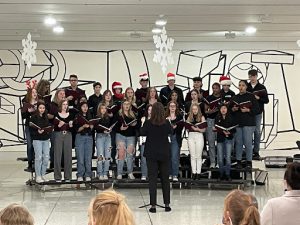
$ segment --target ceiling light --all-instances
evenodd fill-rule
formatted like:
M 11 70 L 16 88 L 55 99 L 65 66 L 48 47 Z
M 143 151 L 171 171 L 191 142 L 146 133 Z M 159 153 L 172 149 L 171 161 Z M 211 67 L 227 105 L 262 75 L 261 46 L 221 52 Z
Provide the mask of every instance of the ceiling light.
M 245 30 L 245 32 L 249 34 L 253 34 L 256 33 L 257 29 L 255 27 L 249 26 L 251 27 L 247 27 Z
M 158 28 L 153 28 L 152 31 L 152 33 L 156 34 L 160 34 L 162 31 L 162 29 Z
M 44 22 L 47 26 L 51 26 L 55 25 L 57 21 L 56 20 L 56 19 L 52 17 L 49 17 L 45 18 Z
M 59 26 L 55 26 L 53 29 L 53 32 L 55 33 L 59 33 L 57 34 L 62 33 L 64 32 L 64 28 L 63 27 L 58 25 Z
M 160 19 L 156 20 L 155 24 L 158 26 L 165 26 L 167 24 L 167 20 L 165 19 Z

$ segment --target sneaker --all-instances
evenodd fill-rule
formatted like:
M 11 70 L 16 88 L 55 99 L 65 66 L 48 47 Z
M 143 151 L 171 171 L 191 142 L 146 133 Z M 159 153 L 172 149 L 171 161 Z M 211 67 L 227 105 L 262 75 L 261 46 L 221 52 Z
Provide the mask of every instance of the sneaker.
M 219 166 L 220 165 L 216 164 L 215 168 L 219 168 Z
M 61 183 L 62 182 L 61 179 L 56 179 L 55 182 L 57 183 Z
M 49 180 L 44 176 L 42 176 L 42 179 L 44 182 L 48 182 Z
M 172 180 L 172 176 L 170 174 L 169 178 L 170 182 Z
M 130 173 L 129 172 L 128 177 L 130 180 L 134 180 L 135 178 L 133 174 L 134 173 Z
M 195 173 L 193 173 L 191 178 L 193 179 L 191 180 L 196 180 L 196 178 L 197 174 Z
M 121 180 L 122 179 L 122 175 L 118 175 L 117 178 L 117 180 Z
M 41 183 L 44 182 L 44 181 L 41 176 L 37 176 L 35 180 L 37 183 Z
M 108 176 L 106 175 L 104 175 L 103 178 L 103 180 L 108 180 Z
M 200 180 L 201 178 L 201 174 L 197 174 L 196 177 L 197 180 Z
M 70 179 L 65 179 L 65 183 L 70 183 Z
M 142 176 L 141 179 L 142 181 L 146 181 L 147 177 L 146 179 L 146 176 Z
M 177 176 L 173 176 L 173 182 L 178 182 L 178 177 Z
M 243 168 L 242 163 L 242 162 L 238 160 L 237 162 L 236 169 L 242 169 Z
M 77 181 L 82 182 L 83 181 L 83 177 L 79 177 L 78 176 Z
M 210 168 L 215 168 L 216 166 L 216 164 L 215 163 L 211 163 L 210 166 Z
M 91 177 L 86 177 L 85 180 L 86 182 L 90 182 L 91 181 Z
M 99 180 L 104 180 L 104 176 L 103 175 L 99 175 L 101 176 L 98 176 Z
M 258 152 L 254 152 L 252 158 L 254 160 L 260 160 L 260 154 Z

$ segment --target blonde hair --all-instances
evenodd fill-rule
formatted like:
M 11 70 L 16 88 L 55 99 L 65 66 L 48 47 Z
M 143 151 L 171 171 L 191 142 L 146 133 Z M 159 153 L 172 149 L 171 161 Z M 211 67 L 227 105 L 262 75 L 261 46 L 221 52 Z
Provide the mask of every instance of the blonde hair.
M 227 212 L 228 210 L 233 225 L 260 225 L 260 215 L 257 208 L 255 203 L 253 203 L 252 196 L 240 190 L 233 190 L 226 196 L 224 204 L 224 211 Z
M 24 207 L 20 205 L 16 204 L 10 204 L 0 212 L 0 224 L 3 225 L 34 225 L 34 220 L 29 211 Z
M 96 197 L 91 200 L 89 212 L 90 220 L 92 220 L 91 224 L 96 225 L 133 225 L 135 224 L 132 211 L 130 210 L 125 201 L 125 197 L 119 193 L 118 193 L 113 190 L 106 190 L 97 195 Z
M 58 94 L 61 92 L 65 92 L 65 90 L 63 89 L 57 89 L 54 96 L 53 101 L 55 103 L 58 105 L 60 101 L 58 98 Z
M 128 100 L 133 106 L 136 102 L 135 92 L 134 89 L 132 87 L 128 87 L 128 89 L 127 87 L 125 91 L 124 98 L 127 102 Z M 127 97 L 127 92 L 128 90 L 132 90 L 133 94 L 133 95 L 132 99 L 129 99 L 128 95 Z
M 124 117 L 125 115 L 124 111 L 123 109 L 125 104 L 126 104 L 130 105 L 128 113 L 128 117 L 132 119 L 136 119 L 136 115 L 134 113 L 132 109 L 132 106 L 130 102 L 128 101 L 124 101 L 121 105 L 121 109 L 119 111 L 119 115 Z
M 192 122 L 193 120 L 194 114 L 193 116 L 192 108 L 196 106 L 198 108 L 198 112 L 196 116 L 196 122 L 201 122 L 202 120 L 202 115 L 201 110 L 199 105 L 200 104 L 195 103 L 191 104 L 187 120 L 188 122 Z

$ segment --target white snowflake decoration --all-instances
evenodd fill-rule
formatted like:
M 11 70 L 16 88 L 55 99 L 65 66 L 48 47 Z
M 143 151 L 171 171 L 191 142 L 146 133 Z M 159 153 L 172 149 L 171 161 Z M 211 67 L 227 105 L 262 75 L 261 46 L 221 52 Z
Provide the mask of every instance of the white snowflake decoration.
M 153 61 L 160 64 L 162 68 L 163 73 L 166 73 L 167 65 L 170 64 L 174 64 L 174 60 L 172 54 L 172 50 L 174 43 L 174 39 L 172 38 L 168 38 L 165 27 L 163 27 L 162 32 L 160 35 L 153 35 L 153 38 L 156 49 L 157 49 L 154 55 Z
M 22 42 L 23 49 L 22 56 L 22 61 L 23 59 L 26 63 L 28 68 L 30 69 L 32 64 L 37 62 L 35 50 L 37 47 L 37 43 L 31 40 L 31 34 L 29 33 L 28 32 L 27 39 L 23 39 Z

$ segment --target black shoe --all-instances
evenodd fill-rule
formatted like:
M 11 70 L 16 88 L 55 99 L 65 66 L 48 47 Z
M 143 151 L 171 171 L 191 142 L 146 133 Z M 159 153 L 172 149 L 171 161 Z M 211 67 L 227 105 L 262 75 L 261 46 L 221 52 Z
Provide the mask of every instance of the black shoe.
M 236 170 L 237 169 L 242 169 L 243 168 L 242 164 L 240 160 L 237 160 Z
M 196 178 L 197 174 L 192 174 L 192 179 L 195 180 L 196 180 Z
M 201 179 L 201 175 L 199 174 L 197 174 L 196 177 L 197 180 L 200 180 Z
M 155 207 L 151 207 L 149 210 L 149 212 L 154 213 L 156 213 L 156 208 Z
M 171 211 L 171 207 L 169 206 L 165 206 L 165 212 L 170 212 Z
M 246 164 L 246 170 L 252 170 L 252 162 L 251 161 L 247 161 Z
M 260 160 L 261 158 L 259 153 L 258 152 L 254 152 L 252 158 L 254 160 Z
M 232 181 L 231 177 L 229 176 L 231 175 L 226 175 L 225 178 L 226 181 Z

